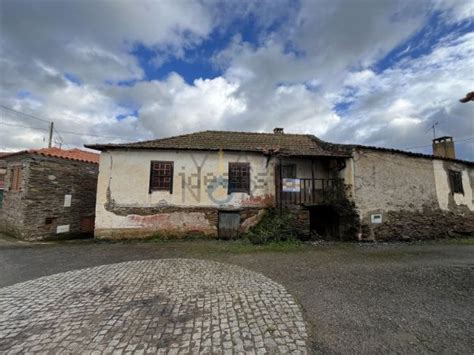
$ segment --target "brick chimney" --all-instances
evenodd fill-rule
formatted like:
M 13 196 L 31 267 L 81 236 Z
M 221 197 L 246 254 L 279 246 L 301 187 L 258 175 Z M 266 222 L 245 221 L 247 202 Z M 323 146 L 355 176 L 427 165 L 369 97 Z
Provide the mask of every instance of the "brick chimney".
M 278 128 L 274 128 L 273 133 L 276 134 L 284 134 L 284 128 L 280 128 L 276 127 Z
M 439 157 L 450 158 L 455 159 L 455 150 L 453 138 L 448 136 L 443 136 L 445 137 L 441 137 L 433 139 L 433 155 L 437 157 Z

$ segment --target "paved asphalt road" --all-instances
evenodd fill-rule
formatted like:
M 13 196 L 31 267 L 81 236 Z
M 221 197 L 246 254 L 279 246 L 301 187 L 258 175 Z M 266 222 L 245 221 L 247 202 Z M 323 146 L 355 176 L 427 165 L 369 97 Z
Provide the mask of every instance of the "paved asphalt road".
M 273 248 L 254 248 L 242 243 L 197 241 L 185 242 L 98 243 L 91 241 L 83 241 L 42 244 L 23 244 L 2 239 L 0 243 L 0 287 L 65 271 L 132 260 L 175 258 L 211 259 L 238 265 L 261 273 L 286 287 L 304 309 L 304 317 L 309 324 L 312 347 L 315 353 L 452 353 L 471 354 L 474 347 L 474 245 L 473 240 L 416 244 L 328 244 L 312 246 Z

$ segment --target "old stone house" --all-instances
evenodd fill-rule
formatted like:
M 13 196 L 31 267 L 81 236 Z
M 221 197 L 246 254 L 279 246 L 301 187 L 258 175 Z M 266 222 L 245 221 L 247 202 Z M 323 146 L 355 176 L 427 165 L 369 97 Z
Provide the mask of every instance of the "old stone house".
M 7 155 L 9 154 L 5 152 L 0 152 L 0 208 L 1 206 L 3 201 L 4 189 L 4 185 L 6 170 L 6 160 L 2 158 Z
M 2 158 L 6 161 L 5 189 L 3 202 L 0 209 L 0 231 L 27 240 L 39 240 L 57 237 L 66 237 L 93 232 L 99 155 L 77 149 L 66 150 L 55 148 L 48 148 L 34 150 L 22 151 L 6 155 Z
M 266 209 L 274 208 L 283 213 L 290 213 L 302 233 L 341 239 L 364 239 L 429 238 L 456 233 L 474 233 L 474 211 L 472 191 L 474 179 L 474 162 L 454 160 L 454 149 L 441 149 L 438 145 L 449 146 L 453 140 L 443 139 L 433 142 L 440 156 L 425 155 L 381 148 L 327 143 L 311 135 L 287 134 L 281 129 L 275 129 L 274 133 L 259 133 L 208 131 L 149 141 L 123 144 L 100 144 L 87 146 L 101 151 L 97 194 L 95 234 L 97 238 L 122 238 L 145 237 L 157 234 L 183 235 L 196 232 L 223 237 L 233 237 L 257 223 Z

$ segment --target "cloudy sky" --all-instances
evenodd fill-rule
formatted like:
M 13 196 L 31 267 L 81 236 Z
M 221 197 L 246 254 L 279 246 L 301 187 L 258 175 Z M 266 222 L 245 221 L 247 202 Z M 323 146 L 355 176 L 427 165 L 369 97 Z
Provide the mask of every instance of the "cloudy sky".
M 431 125 L 437 122 L 437 135 L 449 135 L 455 137 L 459 157 L 474 160 L 474 103 L 461 104 L 458 100 L 474 88 L 474 2 L 469 0 L 431 1 L 396 0 L 202 1 L 173 0 L 159 1 L 50 1 L 0 0 L 0 151 L 45 146 L 48 123 L 37 118 L 55 121 L 55 143 L 67 148 L 81 146 L 85 143 L 131 141 L 156 138 L 206 129 L 270 132 L 274 127 L 284 127 L 286 132 L 314 134 L 325 140 L 400 148 L 429 153 L 432 136 Z M 32 116 L 17 114 L 12 109 Z

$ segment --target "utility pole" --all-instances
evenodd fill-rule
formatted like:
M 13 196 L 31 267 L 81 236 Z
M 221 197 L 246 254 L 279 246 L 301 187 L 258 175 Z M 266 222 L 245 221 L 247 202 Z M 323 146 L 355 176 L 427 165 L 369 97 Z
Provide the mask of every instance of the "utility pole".
M 49 148 L 53 147 L 52 146 L 53 134 L 54 126 L 54 122 L 50 122 L 49 136 L 48 147 Z

